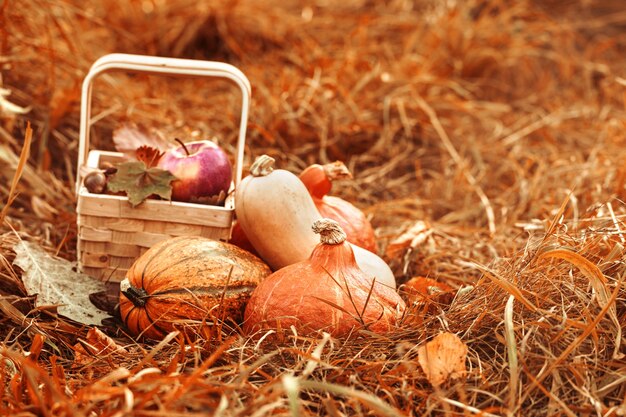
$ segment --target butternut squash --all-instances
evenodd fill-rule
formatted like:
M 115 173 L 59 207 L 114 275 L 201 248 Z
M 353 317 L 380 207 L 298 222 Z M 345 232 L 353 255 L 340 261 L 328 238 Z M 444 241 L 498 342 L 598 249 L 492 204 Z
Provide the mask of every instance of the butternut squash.
M 321 217 L 306 187 L 296 175 L 286 170 L 274 169 L 274 159 L 265 154 L 256 159 L 250 170 L 250 175 L 244 178 L 237 187 L 235 195 L 237 220 L 252 245 L 263 259 L 274 270 L 308 259 L 314 248 L 319 242 L 319 238 L 311 228 L 312 224 Z M 395 277 L 386 262 L 377 255 L 358 246 L 352 245 L 357 264 L 368 276 L 380 283 L 392 288 L 396 287 Z

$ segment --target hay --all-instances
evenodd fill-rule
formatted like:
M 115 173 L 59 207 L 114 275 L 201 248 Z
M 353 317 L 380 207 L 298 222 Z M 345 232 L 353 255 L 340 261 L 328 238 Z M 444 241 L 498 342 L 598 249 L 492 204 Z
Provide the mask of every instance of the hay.
M 626 169 L 624 164 L 626 16 L 614 2 L 508 2 L 495 0 L 460 2 L 372 2 L 228 1 L 114 2 L 103 0 L 89 3 L 36 0 L 29 2 L 6 1 L 0 5 L 0 87 L 10 91 L 7 101 L 31 111 L 25 114 L 0 113 L 0 188 L 5 203 L 17 170 L 28 121 L 34 126 L 29 164 L 24 167 L 2 228 L 0 279 L 0 378 L 4 385 L 0 415 L 225 415 L 232 416 L 291 415 L 623 415 L 626 411 L 625 322 Z M 158 345 L 132 341 L 114 321 L 101 328 L 126 350 L 91 351 L 87 328 L 57 316 L 54 309 L 35 310 L 20 281 L 21 272 L 11 266 L 16 232 L 69 259 L 75 259 L 74 177 L 77 146 L 80 82 L 92 61 L 110 51 L 229 61 L 247 73 L 254 88 L 245 164 L 263 152 L 272 155 L 280 166 L 297 172 L 310 163 L 344 160 L 356 178 L 338 185 L 333 192 L 358 204 L 372 218 L 381 251 L 418 221 L 426 221 L 429 232 L 412 247 L 396 248 L 387 259 L 401 284 L 416 275 L 433 277 L 460 290 L 452 301 L 435 298 L 411 306 L 400 329 L 386 336 L 358 332 L 346 340 L 307 338 L 285 332 L 281 341 L 247 338 L 226 326 L 193 342 L 176 333 Z M 231 89 L 218 83 L 115 75 L 98 81 L 94 113 L 101 118 L 94 136 L 94 147 L 111 148 L 110 134 L 120 120 L 140 121 L 172 135 L 216 135 L 231 152 L 239 108 Z M 444 330 L 457 334 L 469 347 L 467 378 L 432 388 L 417 360 L 417 348 Z

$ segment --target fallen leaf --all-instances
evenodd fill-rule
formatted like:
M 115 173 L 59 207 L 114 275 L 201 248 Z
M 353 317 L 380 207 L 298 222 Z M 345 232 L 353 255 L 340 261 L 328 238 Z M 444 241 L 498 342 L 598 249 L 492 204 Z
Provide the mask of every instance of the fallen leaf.
M 76 368 L 88 365 L 94 361 L 95 359 L 92 354 L 90 354 L 84 346 L 80 343 L 76 343 L 73 347 L 74 353 L 74 360 L 71 368 Z
M 420 295 L 426 297 L 442 292 L 452 291 L 454 289 L 447 284 L 438 281 L 434 279 L 421 276 L 417 276 L 412 278 L 403 284 L 403 289 L 408 292 L 415 295 Z
M 456 292 L 453 288 L 446 284 L 438 281 L 434 279 L 421 276 L 417 276 L 412 278 L 398 288 L 399 293 L 409 305 L 416 303 L 434 303 L 442 306 L 449 305 L 454 298 Z
M 385 254 L 390 258 L 395 258 L 408 248 L 415 248 L 424 242 L 432 233 L 432 229 L 428 223 L 420 220 L 415 222 L 409 229 L 389 243 Z
M 158 168 L 148 168 L 144 162 L 138 161 L 131 161 L 122 163 L 117 165 L 117 172 L 112 175 L 107 185 L 109 191 L 114 193 L 121 192 L 125 192 L 129 199 L 131 206 L 136 206 L 152 195 L 157 195 L 167 200 L 171 200 L 171 193 L 172 189 L 170 183 L 177 178 L 169 171 Z
M 465 377 L 466 373 L 466 359 L 468 348 L 456 335 L 447 332 L 440 334 L 430 341 L 418 348 L 418 361 L 428 380 L 435 387 L 439 386 L 449 379 L 456 379 Z
M 175 144 L 169 141 L 157 130 L 153 128 L 149 128 L 144 125 L 131 122 L 126 122 L 117 127 L 113 132 L 112 137 L 114 145 L 116 150 L 125 154 L 131 158 L 135 158 L 136 150 L 143 146 L 146 146 L 158 149 L 160 151 L 165 151 L 174 146 Z
M 89 298 L 92 304 L 101 310 L 108 312 L 111 316 L 115 315 L 116 308 L 119 302 L 120 292 L 120 287 L 119 283 L 110 282 L 105 283 L 106 290 L 90 294 L 89 293 Z
M 135 154 L 135 158 L 139 161 L 144 162 L 148 168 L 156 167 L 159 161 L 164 154 L 165 153 L 156 148 L 146 145 L 142 145 L 136 150 Z
M 224 206 L 227 195 L 222 189 L 219 194 L 211 196 L 194 197 L 190 198 L 189 203 L 201 204 L 219 206 Z
M 74 359 L 73 368 L 88 365 L 93 362 L 96 358 L 101 358 L 105 356 L 117 353 L 118 354 L 126 354 L 129 352 L 114 340 L 95 327 L 93 327 L 88 331 L 85 339 L 79 339 L 80 341 L 73 346 L 74 352 Z
M 89 302 L 88 294 L 104 290 L 104 283 L 84 274 L 78 273 L 73 270 L 75 265 L 69 261 L 51 256 L 42 248 L 33 242 L 19 241 L 13 248 L 16 254 L 13 264 L 17 266 L 23 270 L 22 279 L 28 295 L 37 295 L 35 302 L 36 307 L 56 305 L 59 313 L 71 319 L 84 324 L 100 324 L 100 321 L 109 316 L 104 312 L 99 310 Z
M 127 353 L 127 350 L 110 337 L 94 326 L 88 332 L 85 340 L 86 344 L 85 346 L 89 352 L 97 356 L 105 355 L 113 353 Z

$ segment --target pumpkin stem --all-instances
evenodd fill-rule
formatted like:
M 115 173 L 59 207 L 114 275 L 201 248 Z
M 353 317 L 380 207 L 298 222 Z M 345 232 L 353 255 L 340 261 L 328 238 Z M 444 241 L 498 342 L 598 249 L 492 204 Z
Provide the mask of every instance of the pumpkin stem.
M 302 171 L 299 177 L 313 196 L 317 198 L 321 199 L 329 193 L 332 186 L 332 182 L 336 180 L 351 179 L 352 175 L 344 163 L 339 161 L 323 165 L 315 164 L 309 166 Z
M 144 307 L 146 303 L 149 296 L 147 292 L 142 288 L 138 288 L 131 285 L 126 289 L 120 291 L 137 307 Z
M 262 155 L 257 157 L 250 169 L 250 174 L 257 177 L 260 176 L 265 176 L 269 174 L 273 171 L 275 159 L 267 155 Z
M 334 161 L 336 162 L 325 164 L 323 166 L 324 172 L 330 181 L 349 179 L 353 178 L 351 173 L 345 164 L 341 161 Z
M 324 218 L 317 220 L 313 223 L 312 228 L 315 233 L 320 234 L 320 242 L 324 244 L 336 245 L 344 242 L 347 236 L 339 224 L 339 223 L 334 220 L 327 218 Z

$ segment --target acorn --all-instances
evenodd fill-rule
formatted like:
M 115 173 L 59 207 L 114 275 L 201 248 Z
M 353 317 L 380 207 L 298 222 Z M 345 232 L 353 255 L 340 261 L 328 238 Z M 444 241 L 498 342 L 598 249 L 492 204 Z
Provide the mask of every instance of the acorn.
M 90 193 L 101 194 L 105 192 L 107 183 L 107 177 L 104 172 L 100 171 L 93 171 L 88 174 L 84 178 L 83 182 L 85 186 Z

